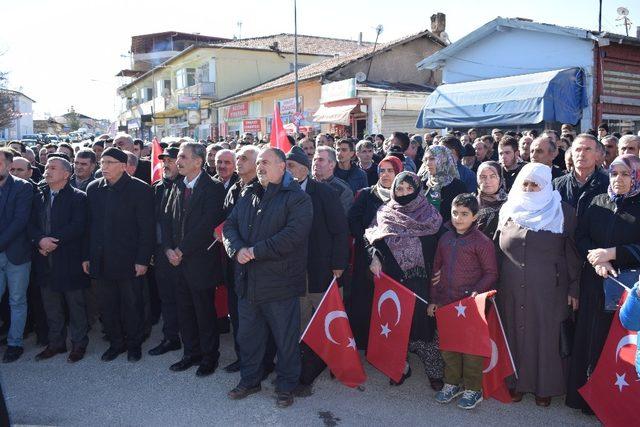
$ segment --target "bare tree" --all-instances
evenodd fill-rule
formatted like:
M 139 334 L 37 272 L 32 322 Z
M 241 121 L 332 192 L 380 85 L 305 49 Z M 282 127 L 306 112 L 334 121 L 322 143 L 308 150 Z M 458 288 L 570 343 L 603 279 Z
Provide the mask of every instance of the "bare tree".
M 0 71 L 0 129 L 11 127 L 18 114 L 15 108 L 15 97 L 14 93 L 6 89 L 6 81 L 7 83 L 6 73 Z

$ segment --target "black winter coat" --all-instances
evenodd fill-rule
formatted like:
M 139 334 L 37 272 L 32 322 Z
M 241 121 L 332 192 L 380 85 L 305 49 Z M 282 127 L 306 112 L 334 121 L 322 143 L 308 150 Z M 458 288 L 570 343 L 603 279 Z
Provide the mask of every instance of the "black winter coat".
M 265 191 L 257 181 L 247 185 L 243 190 L 240 197 L 224 225 L 223 240 L 227 254 L 235 261 L 235 289 L 239 298 L 247 298 L 252 304 L 257 304 L 287 299 L 296 296 L 302 296 L 305 292 L 308 242 L 313 216 L 313 206 L 310 198 L 287 171 L 279 185 L 269 184 Z M 255 259 L 243 265 L 239 264 L 236 259 L 237 252 L 242 248 L 253 248 Z
M 313 220 L 309 238 L 308 261 L 308 293 L 320 293 L 325 291 L 332 280 L 333 275 L 332 270 L 346 270 L 349 260 L 348 228 L 347 219 L 342 206 L 337 202 L 339 194 L 327 184 L 307 178 L 306 193 L 310 196 L 313 207 Z
M 79 190 L 74 188 L 68 183 L 56 196 L 51 207 L 50 232 L 46 232 L 46 207 L 50 200 L 50 188 L 46 185 L 34 197 L 34 212 L 29 229 L 29 237 L 35 249 L 33 259 L 33 267 L 39 285 L 57 292 L 65 292 L 89 287 L 89 278 L 82 270 L 83 237 L 87 226 L 87 199 L 86 194 Z M 38 250 L 40 240 L 45 237 L 51 237 L 59 239 L 57 248 L 47 256 L 41 255 Z
M 164 178 L 153 184 L 154 200 L 154 206 L 156 234 L 156 245 L 162 245 L 162 224 L 166 209 L 167 204 L 171 190 L 176 181 Z
M 84 260 L 90 262 L 90 276 L 97 279 L 120 280 L 135 278 L 135 264 L 148 266 L 154 250 L 155 235 L 153 193 L 151 187 L 140 180 L 125 173 L 113 186 L 109 186 L 105 178 L 96 179 L 87 188 L 87 195 L 89 218 L 88 232 L 85 238 Z
M 554 189 L 560 193 L 563 201 L 575 208 L 577 217 L 581 217 L 587 208 L 591 203 L 595 196 L 606 192 L 609 184 L 609 179 L 607 174 L 602 169 L 598 168 L 594 172 L 589 178 L 584 186 L 580 187 L 573 173 L 568 173 L 553 180 Z
M 597 275 L 590 263 L 586 261 L 587 251 L 592 249 L 616 247 L 616 259 L 612 262 L 613 268 L 628 269 L 640 269 L 640 195 L 624 200 L 618 207 L 610 199 L 607 193 L 596 196 L 582 215 L 578 217 L 578 225 L 575 239 L 578 250 L 585 261 L 580 282 L 580 295 L 574 345 L 570 366 L 568 386 L 566 402 L 568 406 L 575 408 L 585 408 L 586 404 L 577 391 L 586 382 L 588 375 L 594 370 L 608 334 L 614 313 L 604 311 L 603 279 Z
M 222 280 L 222 266 L 219 260 L 210 249 L 215 239 L 214 230 L 224 219 L 224 212 L 223 208 L 225 191 L 222 183 L 202 171 L 185 208 L 184 193 L 186 187 L 182 179 L 178 180 L 171 190 L 162 222 L 163 245 L 165 250 L 179 248 L 184 255 L 180 266 L 188 284 L 193 290 L 201 290 L 217 286 Z

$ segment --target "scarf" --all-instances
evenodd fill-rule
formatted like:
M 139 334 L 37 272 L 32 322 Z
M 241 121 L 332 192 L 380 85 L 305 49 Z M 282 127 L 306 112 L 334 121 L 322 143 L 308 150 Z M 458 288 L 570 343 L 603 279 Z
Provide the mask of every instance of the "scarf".
M 368 242 L 372 244 L 380 239 L 384 239 L 395 259 L 407 278 L 414 277 L 426 277 L 424 259 L 420 237 L 436 234 L 442 223 L 442 219 L 439 213 L 418 190 L 417 197 L 406 205 L 399 204 L 395 199 L 394 191 L 391 195 L 391 200 L 380 207 L 377 212 L 371 226 L 366 230 L 364 235 Z M 392 188 L 396 188 L 397 184 L 409 176 L 415 183 L 415 188 L 419 188 L 420 182 L 418 176 L 413 173 L 406 172 L 395 177 Z
M 640 158 L 634 155 L 626 154 L 616 157 L 609 167 L 609 174 L 612 174 L 614 166 L 620 166 L 630 173 L 631 179 L 632 180 L 629 192 L 622 194 L 617 194 L 613 191 L 611 179 L 607 191 L 611 201 L 612 201 L 618 206 L 626 199 L 633 197 L 640 194 Z
M 500 181 L 498 191 L 492 194 L 488 194 L 481 191 L 479 183 L 478 185 L 477 194 L 477 198 L 479 205 L 479 209 L 477 219 L 477 225 L 480 230 L 484 230 L 487 225 L 491 223 L 499 214 L 500 209 L 507 199 L 507 194 L 504 187 L 504 180 L 501 174 L 501 168 L 500 164 L 494 161 L 487 161 L 480 164 L 477 171 L 478 183 L 480 182 L 480 176 L 482 171 L 486 169 L 492 169 L 494 173 L 498 176 Z
M 564 219 L 560 194 L 551 187 L 551 167 L 538 163 L 528 163 L 522 168 L 515 181 L 506 201 L 499 212 L 499 226 L 501 230 L 510 219 L 523 228 L 534 231 L 544 230 L 557 234 L 563 233 Z M 539 192 L 526 192 L 522 190 L 523 181 L 535 182 L 540 188 Z
M 385 203 L 389 202 L 391 198 L 391 190 L 386 188 L 382 187 L 378 181 L 373 187 L 373 192 L 375 196 L 376 196 Z
M 422 179 L 431 199 L 440 200 L 442 188 L 446 187 L 455 179 L 459 178 L 459 174 L 456 163 L 450 150 L 443 146 L 435 145 L 429 147 L 426 151 L 423 163 L 424 166 Z M 426 165 L 428 161 L 427 155 L 435 159 L 435 174 L 431 175 Z

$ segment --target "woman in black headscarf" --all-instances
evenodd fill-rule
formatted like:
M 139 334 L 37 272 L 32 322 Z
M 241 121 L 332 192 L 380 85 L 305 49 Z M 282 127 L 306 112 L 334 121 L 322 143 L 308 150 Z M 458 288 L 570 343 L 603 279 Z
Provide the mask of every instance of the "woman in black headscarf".
M 358 349 L 366 350 L 368 339 L 374 288 L 372 275 L 369 269 L 369 262 L 365 247 L 364 236 L 365 231 L 372 223 L 380 206 L 389 201 L 391 196 L 391 189 L 395 176 L 403 170 L 402 161 L 396 157 L 387 156 L 378 164 L 378 181 L 376 185 L 361 190 L 357 193 L 355 201 L 348 214 L 348 220 L 351 234 L 354 239 L 353 279 L 352 280 L 350 302 L 348 309 L 350 322 Z
M 432 266 L 442 222 L 442 218 L 435 207 L 429 203 L 421 191 L 420 177 L 411 172 L 402 172 L 396 176 L 393 183 L 390 201 L 379 208 L 372 226 L 365 231 L 365 239 L 368 244 L 371 272 L 375 275 L 383 272 L 419 296 L 428 300 Z M 433 389 L 442 389 L 443 364 L 437 346 L 434 320 L 426 315 L 425 307 L 418 303 L 415 308 L 409 343 L 409 351 L 416 353 L 423 363 Z M 397 383 L 390 381 L 392 385 L 402 384 L 411 374 L 411 370 L 407 362 L 402 379 Z
M 479 230 L 492 239 L 497 229 L 499 213 L 500 209 L 507 199 L 507 194 L 504 187 L 504 183 L 500 171 L 501 169 L 500 164 L 494 161 L 485 161 L 480 164 L 477 171 L 477 176 L 478 188 L 476 193 L 480 208 L 478 212 L 476 222 Z

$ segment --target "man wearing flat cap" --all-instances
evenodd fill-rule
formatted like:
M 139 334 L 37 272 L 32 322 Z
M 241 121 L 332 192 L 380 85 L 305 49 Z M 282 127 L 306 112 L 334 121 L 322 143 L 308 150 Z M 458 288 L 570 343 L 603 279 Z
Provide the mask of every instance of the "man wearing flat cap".
M 308 242 L 307 287 L 305 295 L 300 298 L 301 324 L 301 329 L 305 328 L 319 304 L 325 291 L 331 283 L 334 275 L 340 279 L 348 264 L 349 250 L 348 239 L 349 229 L 346 215 L 340 204 L 335 202 L 341 195 L 332 187 L 326 183 L 316 181 L 309 176 L 311 162 L 303 150 L 295 145 L 286 156 L 287 169 L 310 197 L 313 205 L 313 220 Z M 301 384 L 309 386 L 322 371 L 326 365 L 304 344 L 301 345 L 302 356 Z
M 83 266 L 84 271 L 97 280 L 96 292 L 100 307 L 101 319 L 111 347 L 101 356 L 104 361 L 114 360 L 121 353 L 128 352 L 128 360 L 132 362 L 140 360 L 143 337 L 143 286 L 140 279 L 146 272 L 154 249 L 153 194 L 150 186 L 138 179 L 130 176 L 126 173 L 127 154 L 118 148 L 110 147 L 103 152 L 100 164 L 103 176 L 87 186 L 87 199 L 89 207 L 89 224 L 85 247 Z
M 179 176 L 176 161 L 179 151 L 179 147 L 168 147 L 157 157 L 163 162 L 162 179 L 156 182 L 153 187 L 154 193 L 155 220 L 156 232 L 156 249 L 154 255 L 154 266 L 156 283 L 161 304 L 161 311 L 163 322 L 163 339 L 159 345 L 148 351 L 151 356 L 161 355 L 171 351 L 179 350 L 181 346 L 179 335 L 179 330 L 175 291 L 177 284 L 177 269 L 169 263 L 162 246 L 162 222 L 170 193 Z

